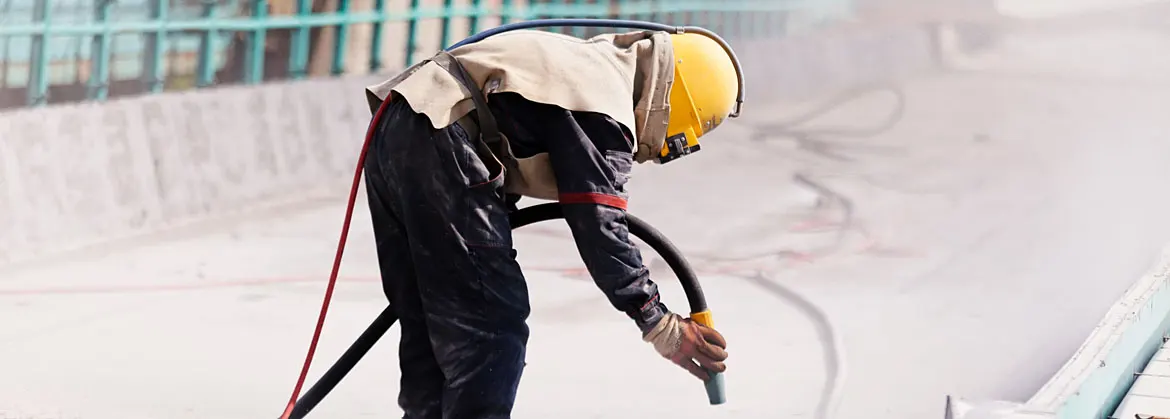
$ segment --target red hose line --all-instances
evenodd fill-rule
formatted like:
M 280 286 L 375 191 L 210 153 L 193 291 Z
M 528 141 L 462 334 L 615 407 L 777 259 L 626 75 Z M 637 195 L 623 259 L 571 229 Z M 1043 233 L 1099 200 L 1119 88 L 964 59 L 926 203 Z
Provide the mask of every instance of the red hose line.
M 308 374 L 324 323 L 339 274 L 339 270 L 347 240 L 358 191 L 361 182 L 367 150 L 382 114 L 390 100 L 389 96 L 384 100 L 375 113 L 368 128 L 358 159 L 353 179 L 343 224 L 331 272 L 315 329 L 303 366 L 289 401 L 280 419 L 288 419 L 294 408 Z

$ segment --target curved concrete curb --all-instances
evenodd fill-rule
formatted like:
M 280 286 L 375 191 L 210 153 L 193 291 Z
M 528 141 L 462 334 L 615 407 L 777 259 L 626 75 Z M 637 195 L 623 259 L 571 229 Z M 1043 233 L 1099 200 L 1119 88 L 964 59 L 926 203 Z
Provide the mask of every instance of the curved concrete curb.
M 1170 246 L 1163 250 L 1159 261 L 1149 272 L 1132 285 L 1110 309 L 1102 320 L 1072 357 L 1030 400 L 1023 404 L 1015 404 L 1000 402 L 970 402 L 948 396 L 946 418 L 951 419 L 1031 419 L 1048 418 L 1071 419 L 1094 419 L 1110 417 L 1140 372 L 1162 344 L 1162 337 L 1170 331 Z

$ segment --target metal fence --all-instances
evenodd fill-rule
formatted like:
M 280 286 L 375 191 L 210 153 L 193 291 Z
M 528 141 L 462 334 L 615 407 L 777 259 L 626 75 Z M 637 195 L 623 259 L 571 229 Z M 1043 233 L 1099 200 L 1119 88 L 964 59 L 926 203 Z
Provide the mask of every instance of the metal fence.
M 0 0 L 0 108 L 78 101 L 236 83 L 253 84 L 264 81 L 369 72 L 410 65 L 419 53 L 428 54 L 493 25 L 537 18 L 628 18 L 707 27 L 730 39 L 782 36 L 800 26 L 815 25 L 850 15 L 853 0 L 179 0 Z M 596 32 L 573 28 L 564 31 L 577 36 L 589 36 Z

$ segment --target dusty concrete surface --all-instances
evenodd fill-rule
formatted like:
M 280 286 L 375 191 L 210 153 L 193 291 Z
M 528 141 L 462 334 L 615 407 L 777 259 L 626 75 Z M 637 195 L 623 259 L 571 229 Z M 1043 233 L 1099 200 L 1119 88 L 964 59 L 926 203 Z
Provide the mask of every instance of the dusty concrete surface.
M 1023 401 L 1073 352 L 1112 301 L 1149 266 L 1170 234 L 1170 197 L 1160 191 L 1170 174 L 1164 158 L 1170 151 L 1168 64 L 1132 48 L 1135 41 L 1170 48 L 1166 36 L 1137 29 L 1114 29 L 1083 38 L 1037 34 L 1012 39 L 1009 48 L 968 59 L 974 70 L 905 83 L 906 115 L 893 129 L 866 140 L 814 135 L 799 141 L 777 136 L 753 142 L 754 126 L 769 125 L 798 110 L 787 106 L 747 108 L 744 120 L 720 129 L 697 155 L 663 167 L 639 167 L 632 182 L 632 211 L 660 228 L 683 248 L 702 272 L 717 323 L 730 339 L 729 405 L 706 407 L 701 385 L 655 355 L 580 273 L 580 263 L 560 224 L 534 226 L 517 234 L 521 261 L 529 272 L 534 308 L 529 366 L 517 407 L 516 418 L 656 417 L 731 418 L 808 417 L 815 407 L 825 375 L 822 339 L 794 305 L 737 276 L 764 273 L 822 306 L 843 338 L 846 375 L 838 418 L 933 418 L 941 416 L 944 394 Z M 312 329 L 343 211 L 341 201 L 319 202 L 151 239 L 147 244 L 91 253 L 0 273 L 0 391 L 0 416 L 51 418 L 252 418 L 278 415 L 291 388 Z M 361 208 L 314 373 L 318 375 L 382 307 L 367 217 Z M 393 333 L 318 410 L 317 417 L 385 417 L 395 415 L 396 374 Z M 877 94 L 817 121 L 817 125 L 861 125 L 881 119 L 891 103 Z M 659 261 L 647 256 L 673 307 L 683 307 L 682 295 Z M 635 404 L 632 393 L 650 394 L 648 402 Z M 656 376 L 655 387 L 645 387 L 646 376 Z

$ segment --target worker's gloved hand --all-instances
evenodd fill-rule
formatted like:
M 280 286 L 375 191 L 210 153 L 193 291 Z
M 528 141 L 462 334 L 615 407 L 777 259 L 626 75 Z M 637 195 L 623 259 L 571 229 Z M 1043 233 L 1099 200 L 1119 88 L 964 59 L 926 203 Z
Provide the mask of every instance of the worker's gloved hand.
M 709 371 L 720 373 L 726 370 L 724 362 L 728 356 L 725 350 L 726 342 L 722 335 L 715 330 L 673 313 L 667 313 L 657 325 L 643 336 L 643 340 L 652 344 L 659 354 L 685 369 L 701 380 L 706 381 L 710 379 Z

